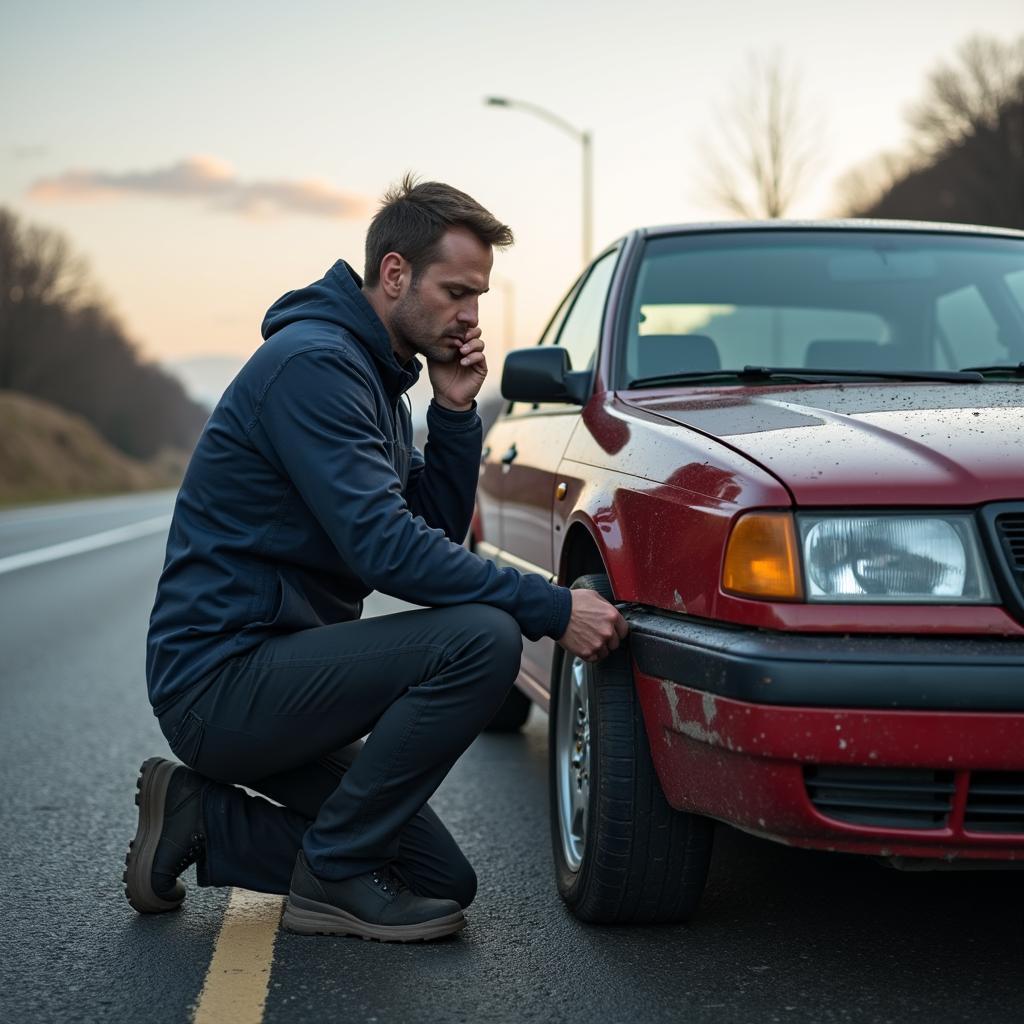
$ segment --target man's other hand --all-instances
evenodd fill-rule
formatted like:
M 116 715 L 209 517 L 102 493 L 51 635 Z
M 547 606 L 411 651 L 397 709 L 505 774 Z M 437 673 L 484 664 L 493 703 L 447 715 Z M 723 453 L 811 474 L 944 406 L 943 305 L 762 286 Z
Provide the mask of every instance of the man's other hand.
M 480 327 L 472 327 L 466 333 L 465 340 L 461 343 L 456 339 L 450 339 L 457 355 L 451 363 L 442 363 L 432 360 L 428 362 L 428 372 L 436 401 L 444 407 L 458 411 L 466 411 L 471 407 L 486 377 L 487 367 Z
M 616 608 L 594 591 L 585 589 L 572 590 L 572 609 L 569 625 L 558 642 L 566 650 L 588 662 L 600 661 L 617 648 L 629 631 L 626 621 Z

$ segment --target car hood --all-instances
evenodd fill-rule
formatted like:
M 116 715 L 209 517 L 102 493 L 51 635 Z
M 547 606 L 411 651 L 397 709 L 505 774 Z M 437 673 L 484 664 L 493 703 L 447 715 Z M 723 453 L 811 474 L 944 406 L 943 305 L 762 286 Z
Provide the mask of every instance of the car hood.
M 993 500 L 1024 499 L 1024 384 L 921 384 L 902 382 L 887 384 L 808 385 L 762 388 L 725 388 L 623 393 L 620 397 L 632 405 L 723 441 L 775 475 L 788 488 L 799 505 L 969 505 Z

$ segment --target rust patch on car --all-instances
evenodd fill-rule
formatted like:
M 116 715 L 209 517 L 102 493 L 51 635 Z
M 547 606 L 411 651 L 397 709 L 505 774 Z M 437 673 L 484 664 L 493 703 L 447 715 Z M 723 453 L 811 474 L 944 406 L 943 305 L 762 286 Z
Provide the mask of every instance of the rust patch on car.
M 714 695 L 706 694 L 702 703 L 704 721 L 684 718 L 679 714 L 678 699 L 674 683 L 669 680 L 659 680 L 666 697 L 671 717 L 673 730 L 693 740 L 714 745 L 723 745 L 720 734 L 709 727 L 717 712 Z
M 717 707 L 716 698 L 710 693 L 705 693 L 702 699 L 702 708 L 707 724 L 710 726 L 717 713 Z

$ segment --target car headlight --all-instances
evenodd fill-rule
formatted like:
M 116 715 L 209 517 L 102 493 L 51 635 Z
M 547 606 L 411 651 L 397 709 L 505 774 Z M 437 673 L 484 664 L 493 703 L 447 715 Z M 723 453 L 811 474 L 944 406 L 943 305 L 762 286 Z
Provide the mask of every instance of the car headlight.
M 807 600 L 820 602 L 909 603 L 989 603 L 993 601 L 992 585 L 981 554 L 972 518 L 968 515 L 888 514 L 849 516 L 801 514 L 797 516 L 800 533 Z

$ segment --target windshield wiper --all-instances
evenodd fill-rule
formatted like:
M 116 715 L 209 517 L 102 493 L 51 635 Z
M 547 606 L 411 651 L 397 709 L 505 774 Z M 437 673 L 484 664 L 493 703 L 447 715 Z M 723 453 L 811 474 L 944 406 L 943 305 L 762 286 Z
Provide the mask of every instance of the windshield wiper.
M 1024 378 L 1024 361 L 1016 364 L 978 366 L 963 368 L 963 372 L 974 372 L 986 375 L 990 374 L 997 375 L 1006 375 L 1010 377 Z
M 825 382 L 835 378 L 850 378 L 957 383 L 979 383 L 985 381 L 981 371 L 972 369 L 960 371 L 870 370 L 754 366 L 748 365 L 741 370 L 729 369 L 702 371 L 684 371 L 639 378 L 630 382 L 629 388 L 646 387 L 700 380 L 723 378 L 755 383 L 787 378 L 806 381 Z

